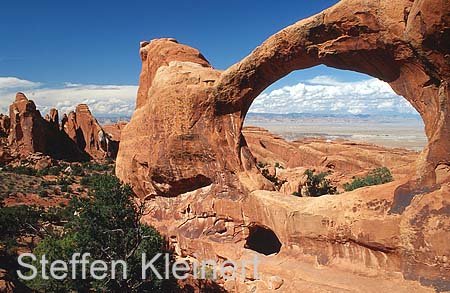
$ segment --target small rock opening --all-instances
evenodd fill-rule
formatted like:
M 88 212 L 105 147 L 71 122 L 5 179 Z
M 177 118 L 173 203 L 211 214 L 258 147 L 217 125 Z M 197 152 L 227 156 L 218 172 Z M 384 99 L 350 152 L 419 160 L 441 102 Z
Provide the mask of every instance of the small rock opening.
M 249 235 L 245 244 L 245 248 L 253 250 L 257 252 L 265 255 L 269 255 L 274 254 L 280 252 L 281 247 L 282 245 L 275 233 L 270 229 L 266 227 L 258 225 L 251 225 L 249 228 Z

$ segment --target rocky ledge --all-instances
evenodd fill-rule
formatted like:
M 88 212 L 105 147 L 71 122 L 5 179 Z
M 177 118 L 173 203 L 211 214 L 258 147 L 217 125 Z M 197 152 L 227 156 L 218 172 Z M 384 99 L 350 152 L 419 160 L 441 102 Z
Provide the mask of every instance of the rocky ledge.
M 233 259 L 250 251 L 264 256 L 263 280 L 258 283 L 253 276 L 245 276 L 240 284 L 254 293 L 253 287 L 264 289 L 279 287 L 291 290 L 295 284 L 304 284 L 295 289 L 311 292 L 338 291 L 374 291 L 385 290 L 428 291 L 416 282 L 442 290 L 450 290 L 450 277 L 448 240 L 450 225 L 449 179 L 450 151 L 449 137 L 450 125 L 449 107 L 450 55 L 450 2 L 437 0 L 386 0 L 376 1 L 344 0 L 323 12 L 285 28 L 268 39 L 243 60 L 224 71 L 214 69 L 200 52 L 173 39 L 161 39 L 141 43 L 140 53 L 142 65 L 136 109 L 129 124 L 123 128 L 116 169 L 117 176 L 131 185 L 141 199 L 145 199 L 149 214 L 146 220 L 168 236 L 180 257 L 213 257 L 218 260 Z M 242 130 L 244 120 L 251 103 L 266 87 L 293 71 L 312 67 L 320 64 L 365 73 L 388 82 L 395 91 L 409 101 L 421 115 L 424 121 L 428 144 L 416 160 L 410 160 L 398 180 L 388 184 L 320 198 L 299 198 L 274 191 L 277 187 L 262 175 L 257 166 L 257 155 L 263 156 L 267 150 L 258 146 L 252 147 Z M 294 155 L 282 154 L 286 165 L 300 159 L 344 170 L 361 168 L 367 161 L 360 166 L 340 155 L 326 156 L 323 151 L 304 146 Z M 343 279 L 327 281 L 300 265 L 302 259 L 310 260 L 315 268 L 325 271 L 336 269 Z M 396 158 L 387 156 L 385 164 Z M 274 276 L 274 264 L 280 268 Z

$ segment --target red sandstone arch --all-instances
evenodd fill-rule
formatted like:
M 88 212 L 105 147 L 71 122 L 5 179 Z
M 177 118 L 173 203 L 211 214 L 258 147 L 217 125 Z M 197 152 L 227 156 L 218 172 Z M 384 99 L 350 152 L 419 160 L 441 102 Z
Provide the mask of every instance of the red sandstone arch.
M 422 116 L 425 124 L 425 131 L 429 142 L 423 152 L 418 165 L 418 176 L 424 184 L 432 184 L 436 182 L 435 171 L 439 165 L 448 165 L 450 161 L 449 126 L 449 92 L 448 84 L 449 76 L 450 30 L 449 1 L 342 1 L 335 6 L 319 14 L 288 27 L 272 36 L 243 60 L 223 73 L 215 92 L 218 110 L 231 108 L 240 113 L 239 122 L 241 123 L 254 99 L 268 86 L 295 70 L 303 69 L 322 64 L 332 67 L 364 73 L 388 82 L 396 93 L 406 98 Z M 237 125 L 239 130 L 243 125 Z
M 230 195 L 229 186 L 247 190 L 262 188 L 265 183 L 254 168 L 254 159 L 247 147 L 241 131 L 245 116 L 253 100 L 268 86 L 293 71 L 323 64 L 333 67 L 361 72 L 387 81 L 396 92 L 406 98 L 423 117 L 428 142 L 417 165 L 417 177 L 421 185 L 430 185 L 447 180 L 448 172 L 444 171 L 450 163 L 450 144 L 448 140 L 450 132 L 449 100 L 450 60 L 450 3 L 445 0 L 380 0 L 376 1 L 344 0 L 321 13 L 290 26 L 273 35 L 247 57 L 224 72 L 213 69 L 199 51 L 178 43 L 172 39 L 163 39 L 142 43 L 140 52 L 143 63 L 136 110 L 131 121 L 123 131 L 117 162 L 117 174 L 119 178 L 132 184 L 136 192 L 142 196 L 155 194 L 172 196 L 214 183 L 220 187 L 217 192 Z

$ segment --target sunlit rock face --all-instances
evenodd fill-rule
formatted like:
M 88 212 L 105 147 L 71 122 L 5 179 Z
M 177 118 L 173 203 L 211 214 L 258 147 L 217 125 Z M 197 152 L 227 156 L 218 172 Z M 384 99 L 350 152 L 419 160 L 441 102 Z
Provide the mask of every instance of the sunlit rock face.
M 86 104 L 79 104 L 74 111 L 70 112 L 69 115 L 64 114 L 62 122 L 62 130 L 76 143 L 79 148 L 83 150 L 93 158 L 97 159 L 108 158 L 115 158 L 118 148 L 118 140 L 113 140 L 109 134 L 105 131 L 92 114 L 89 108 Z
M 33 101 L 28 99 L 23 93 L 18 93 L 15 100 L 10 107 L 10 126 L 8 138 L 8 142 L 14 154 L 21 156 L 26 156 L 30 153 L 40 152 L 51 156 L 57 159 L 62 159 L 72 161 L 79 161 L 87 158 L 87 155 L 75 145 L 69 137 L 59 129 L 56 120 L 45 120 L 37 109 Z M 56 119 L 57 115 L 53 110 L 52 119 Z
M 132 182 L 140 195 L 159 194 L 177 194 L 233 177 L 242 177 L 239 183 L 233 182 L 237 189 L 260 188 L 265 182 L 250 172 L 254 169 L 253 159 L 247 148 L 241 132 L 243 120 L 253 100 L 268 86 L 292 71 L 323 64 L 334 67 L 362 72 L 388 82 L 397 93 L 405 97 L 420 113 L 426 125 L 425 129 L 429 142 L 418 161 L 417 176 L 423 184 L 431 185 L 441 178 L 436 178 L 435 168 L 448 164 L 450 151 L 448 114 L 449 80 L 448 46 L 449 30 L 448 2 L 442 1 L 383 1 L 377 2 L 343 1 L 315 16 L 302 20 L 272 36 L 240 62 L 223 72 L 213 69 L 200 52 L 185 45 L 178 44 L 174 39 L 161 39 L 141 43 L 142 68 L 136 110 L 130 123 L 124 130 L 123 143 L 118 160 L 118 176 Z
M 279 256 L 295 267 L 297 257 L 308 255 L 314 257 L 319 265 L 334 266 L 381 276 L 381 272 L 401 272 L 403 277 L 445 289 L 450 289 L 448 259 L 449 204 L 448 200 L 448 166 L 450 162 L 449 124 L 450 38 L 450 2 L 437 0 L 417 1 L 404 0 L 372 1 L 344 0 L 323 12 L 285 28 L 269 38 L 244 59 L 223 72 L 214 69 L 199 51 L 170 39 L 161 39 L 141 43 L 140 53 L 142 65 L 136 110 L 129 124 L 122 130 L 120 147 L 117 159 L 116 174 L 122 180 L 132 185 L 139 197 L 145 198 L 150 212 L 146 220 L 168 235 L 180 254 L 189 256 L 200 250 L 204 255 L 224 259 L 241 256 L 247 247 L 279 252 Z M 256 161 L 242 133 L 243 120 L 252 102 L 265 88 L 293 71 L 320 65 L 361 72 L 388 82 L 397 94 L 404 96 L 422 116 L 428 141 L 415 166 L 411 166 L 409 178 L 387 185 L 358 190 L 351 193 L 317 199 L 300 199 L 260 190 L 273 188 L 272 184 L 263 177 L 256 167 Z M 261 230 L 275 239 L 271 246 L 260 248 L 250 239 L 259 239 Z M 289 275 L 287 271 L 277 273 Z

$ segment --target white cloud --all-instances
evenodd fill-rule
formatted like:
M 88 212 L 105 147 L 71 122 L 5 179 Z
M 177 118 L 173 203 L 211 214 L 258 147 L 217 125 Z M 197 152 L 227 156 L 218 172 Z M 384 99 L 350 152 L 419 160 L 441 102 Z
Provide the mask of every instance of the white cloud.
M 341 83 L 334 78 L 329 76 L 317 76 L 309 80 L 308 81 L 309 84 L 313 84 L 330 85 L 337 85 Z
M 134 110 L 137 91 L 137 85 L 86 85 L 67 82 L 61 87 L 52 88 L 46 87 L 40 83 L 14 78 L 5 78 L 0 77 L 0 112 L 6 113 L 10 104 L 14 101 L 16 91 L 21 91 L 25 93 L 27 97 L 35 102 L 42 114 L 46 113 L 53 107 L 58 109 L 62 113 L 67 113 L 75 109 L 76 105 L 82 103 L 86 103 L 94 114 L 99 115 L 114 115 L 131 116 Z
M 379 114 L 388 113 L 417 114 L 416 110 L 410 105 L 408 101 L 394 92 L 388 84 L 380 80 L 373 78 L 356 82 L 341 82 L 329 76 L 318 76 L 310 80 L 291 86 L 286 86 L 270 92 L 265 92 L 255 99 L 250 109 L 250 112 L 259 113 L 276 113 L 280 114 L 293 113 L 315 113 L 338 114 Z
M 0 77 L 0 90 L 7 89 L 15 89 L 20 88 L 27 89 L 36 87 L 40 86 L 40 83 L 30 81 L 21 79 L 14 77 Z
M 262 93 L 252 104 L 249 112 L 262 113 L 309 113 L 360 114 L 381 114 L 387 112 L 404 113 L 409 114 L 417 112 L 404 98 L 396 95 L 387 83 L 374 78 L 356 82 L 341 82 L 329 76 L 318 76 L 310 80 L 291 86 L 287 86 L 268 92 Z M 0 112 L 7 113 L 9 105 L 14 101 L 15 93 L 21 91 L 34 101 L 43 114 L 47 113 L 51 107 L 55 107 L 63 114 L 75 109 L 76 104 L 87 103 L 95 115 L 114 115 L 131 116 L 134 110 L 137 91 L 137 85 L 87 85 L 68 82 L 59 87 L 50 88 L 40 83 L 12 77 L 0 77 Z
M 66 87 L 74 87 L 81 86 L 82 84 L 67 82 L 65 82 L 64 85 Z

